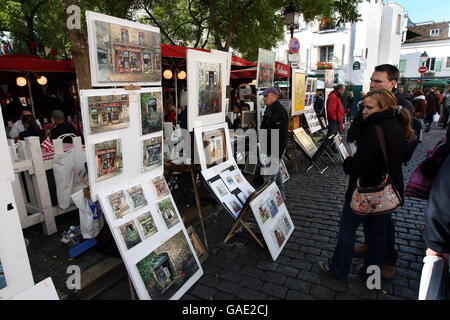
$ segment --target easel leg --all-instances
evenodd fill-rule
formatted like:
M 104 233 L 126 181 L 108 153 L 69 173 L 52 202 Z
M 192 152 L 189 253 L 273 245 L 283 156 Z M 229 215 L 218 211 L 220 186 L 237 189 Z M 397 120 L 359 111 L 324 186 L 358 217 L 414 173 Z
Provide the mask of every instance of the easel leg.
M 131 295 L 131 299 L 133 300 L 137 300 L 136 293 L 130 277 L 128 275 L 129 286 Z
M 294 161 L 296 169 L 296 172 L 298 175 L 299 171 L 296 155 L 295 146 L 295 145 L 294 141 L 292 141 L 292 150 L 294 157 Z
M 198 213 L 200 220 L 206 248 L 208 251 L 208 245 L 203 219 L 201 211 L 201 205 L 200 198 L 198 193 L 198 189 L 196 183 L 193 170 L 194 169 L 190 168 L 191 177 L 194 190 L 197 208 Z

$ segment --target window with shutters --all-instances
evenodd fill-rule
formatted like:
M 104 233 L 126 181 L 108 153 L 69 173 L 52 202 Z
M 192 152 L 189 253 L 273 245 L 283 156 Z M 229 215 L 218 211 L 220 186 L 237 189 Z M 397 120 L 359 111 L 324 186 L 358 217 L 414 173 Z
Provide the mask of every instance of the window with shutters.
M 430 71 L 434 71 L 435 69 L 436 62 L 436 58 L 428 58 L 426 64 L 427 70 Z
M 406 69 L 406 65 L 407 61 L 406 59 L 402 59 L 400 60 L 399 69 L 400 73 L 405 73 Z
M 324 47 L 320 47 L 320 61 L 323 62 L 327 62 L 331 63 L 333 61 L 334 47 L 335 46 L 322 46 Z
M 439 36 L 440 34 L 440 29 L 431 29 L 430 32 L 430 36 Z

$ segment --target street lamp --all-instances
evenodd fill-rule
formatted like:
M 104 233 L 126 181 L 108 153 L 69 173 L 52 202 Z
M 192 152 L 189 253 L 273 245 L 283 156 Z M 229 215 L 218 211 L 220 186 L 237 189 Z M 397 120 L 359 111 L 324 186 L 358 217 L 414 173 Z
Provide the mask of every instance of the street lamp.
M 425 66 L 428 59 L 428 55 L 425 50 L 420 56 L 420 60 L 422 68 L 424 66 Z M 423 89 L 423 83 L 424 73 L 421 73 L 420 88 L 421 92 Z
M 291 39 L 293 38 L 294 30 L 294 29 L 298 27 L 299 15 L 300 12 L 298 10 L 291 1 L 288 7 L 284 10 L 283 14 L 285 18 L 287 26 L 289 27 L 291 34 Z

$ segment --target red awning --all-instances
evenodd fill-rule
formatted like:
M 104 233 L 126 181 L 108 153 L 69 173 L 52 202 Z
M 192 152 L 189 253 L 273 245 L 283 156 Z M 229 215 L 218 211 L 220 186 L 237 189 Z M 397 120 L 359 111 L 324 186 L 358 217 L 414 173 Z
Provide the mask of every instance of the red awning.
M 34 72 L 75 72 L 73 60 L 58 61 L 45 59 L 35 56 L 31 55 L 19 54 L 9 54 L 5 55 L 0 55 L 0 71 L 18 71 L 27 72 L 25 71 Z

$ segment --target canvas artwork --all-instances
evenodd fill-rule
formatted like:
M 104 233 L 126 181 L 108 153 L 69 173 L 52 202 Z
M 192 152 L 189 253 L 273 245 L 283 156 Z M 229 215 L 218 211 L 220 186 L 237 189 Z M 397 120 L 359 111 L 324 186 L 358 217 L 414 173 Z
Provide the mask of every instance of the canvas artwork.
M 5 276 L 4 271 L 1 260 L 0 261 L 0 290 L 6 287 L 7 285 Z
M 220 176 L 222 180 L 230 191 L 232 191 L 238 188 L 238 183 L 235 179 L 234 174 L 232 173 L 233 172 L 228 170 L 226 171 L 221 173 Z
M 147 205 L 147 201 L 143 192 L 142 187 L 141 185 L 138 185 L 131 188 L 126 191 L 131 200 L 132 205 L 134 210 L 137 210 Z
M 155 82 L 159 83 L 161 80 L 161 40 L 159 30 L 142 24 L 132 23 L 124 20 L 89 12 L 88 16 L 88 31 L 90 45 L 95 51 L 91 52 L 91 58 L 96 60 L 94 65 L 96 68 L 91 71 L 93 80 L 93 85 L 112 85 L 122 83 L 131 83 L 142 82 L 150 84 Z
M 229 193 L 227 188 L 221 179 L 219 179 L 210 184 L 212 185 L 211 186 L 216 195 L 218 195 L 219 198 L 222 198 L 228 195 Z
M 199 270 L 199 266 L 190 247 L 183 231 L 179 232 L 145 257 L 135 265 L 150 297 L 154 300 L 168 300 Z
M 141 242 L 141 238 L 135 224 L 133 220 L 127 223 L 126 223 L 119 228 L 122 235 L 124 241 L 126 245 L 127 249 L 130 249 Z
M 281 160 L 280 163 L 280 171 L 282 178 L 282 182 L 285 183 L 290 177 L 287 169 L 283 160 Z
M 149 171 L 158 167 L 162 165 L 162 136 L 152 138 L 143 140 L 143 163 L 142 161 L 143 167 L 143 171 Z
M 305 93 L 304 105 L 305 107 L 309 105 L 309 103 L 310 93 Z
M 112 194 L 108 197 L 112 210 L 116 218 L 119 219 L 130 212 L 130 207 L 128 203 L 125 195 L 123 191 L 122 190 Z
M 198 101 L 199 109 L 198 116 L 201 116 L 216 113 L 220 113 L 222 110 L 222 92 L 223 88 L 221 71 L 222 73 L 222 64 L 216 63 L 198 62 L 198 84 L 199 88 L 198 97 Z
M 317 88 L 317 79 L 314 78 L 312 83 L 312 87 L 311 91 L 314 92 L 316 92 Z
M 117 175 L 121 173 L 123 167 L 122 154 L 121 139 L 115 139 L 113 140 L 107 141 L 95 144 L 94 149 L 95 158 L 94 163 L 96 171 L 96 181 L 101 181 Z
M 272 218 L 274 218 L 278 212 L 278 208 L 271 196 L 270 198 L 266 199 L 266 203 L 268 207 Z
M 179 222 L 179 220 L 178 216 L 171 199 L 172 198 L 168 197 L 163 200 L 157 203 L 157 205 L 159 212 L 165 223 L 167 227 L 167 229 L 169 229 L 174 226 Z
M 275 67 L 275 63 L 276 53 L 271 51 L 259 48 L 258 58 L 257 81 L 256 88 L 265 88 L 269 87 L 273 85 Z
M 170 191 L 165 180 L 164 176 L 160 176 L 153 179 L 152 182 L 157 192 L 158 198 L 161 199 L 168 195 L 169 195 Z
M 275 241 L 276 244 L 281 248 L 283 244 L 286 239 L 281 226 L 280 224 L 276 224 L 274 228 L 273 228 L 271 232 L 272 236 Z
M 151 212 L 147 212 L 137 218 L 138 224 L 138 226 L 145 239 L 146 239 L 155 234 L 159 231 L 158 230 L 151 214 Z
M 286 235 L 288 234 L 292 227 L 292 226 L 285 214 L 282 215 L 279 221 L 279 224 L 284 234 Z
M 321 130 L 322 127 L 312 104 L 310 105 L 305 107 L 304 115 L 307 121 L 308 126 L 311 133 L 314 133 L 320 130 Z
M 206 162 L 208 168 L 215 164 L 221 163 L 227 161 L 227 152 L 226 143 L 225 132 L 224 129 L 212 132 L 203 133 L 203 142 L 205 153 Z
M 89 123 L 91 134 L 125 128 L 129 127 L 129 99 L 127 94 L 120 95 L 93 96 L 88 97 Z
M 208 254 L 200 239 L 191 225 L 187 230 L 190 239 L 193 246 L 198 259 L 199 259 L 200 263 L 204 262 L 208 256 Z
M 306 82 L 306 92 L 312 92 L 313 80 L 310 78 L 308 78 Z
M 243 206 L 242 205 L 236 196 L 232 196 L 228 201 L 227 199 L 226 205 L 230 210 L 233 214 L 234 217 L 237 218 Z
M 293 102 L 292 115 L 299 115 L 304 108 L 305 104 L 305 81 L 306 77 L 304 73 L 294 72 L 293 75 L 294 79 L 293 80 L 294 85 L 293 92 L 294 100 Z
M 267 207 L 264 201 L 260 201 L 257 206 L 258 213 L 260 217 L 263 224 L 269 219 L 271 218 L 271 216 Z
M 284 203 L 284 199 L 281 193 L 278 189 L 273 189 L 272 191 L 272 195 L 276 201 L 277 207 L 280 208 L 280 206 Z
M 142 135 L 143 135 L 163 130 L 162 125 L 163 121 L 162 108 L 162 99 L 161 92 L 140 92 L 141 110 L 141 121 Z
M 298 128 L 300 129 L 295 129 L 294 132 L 296 138 L 298 142 L 301 146 L 304 151 L 310 156 L 308 157 L 313 157 L 314 155 L 317 151 L 317 147 L 314 143 L 310 136 L 307 134 L 303 128 Z

